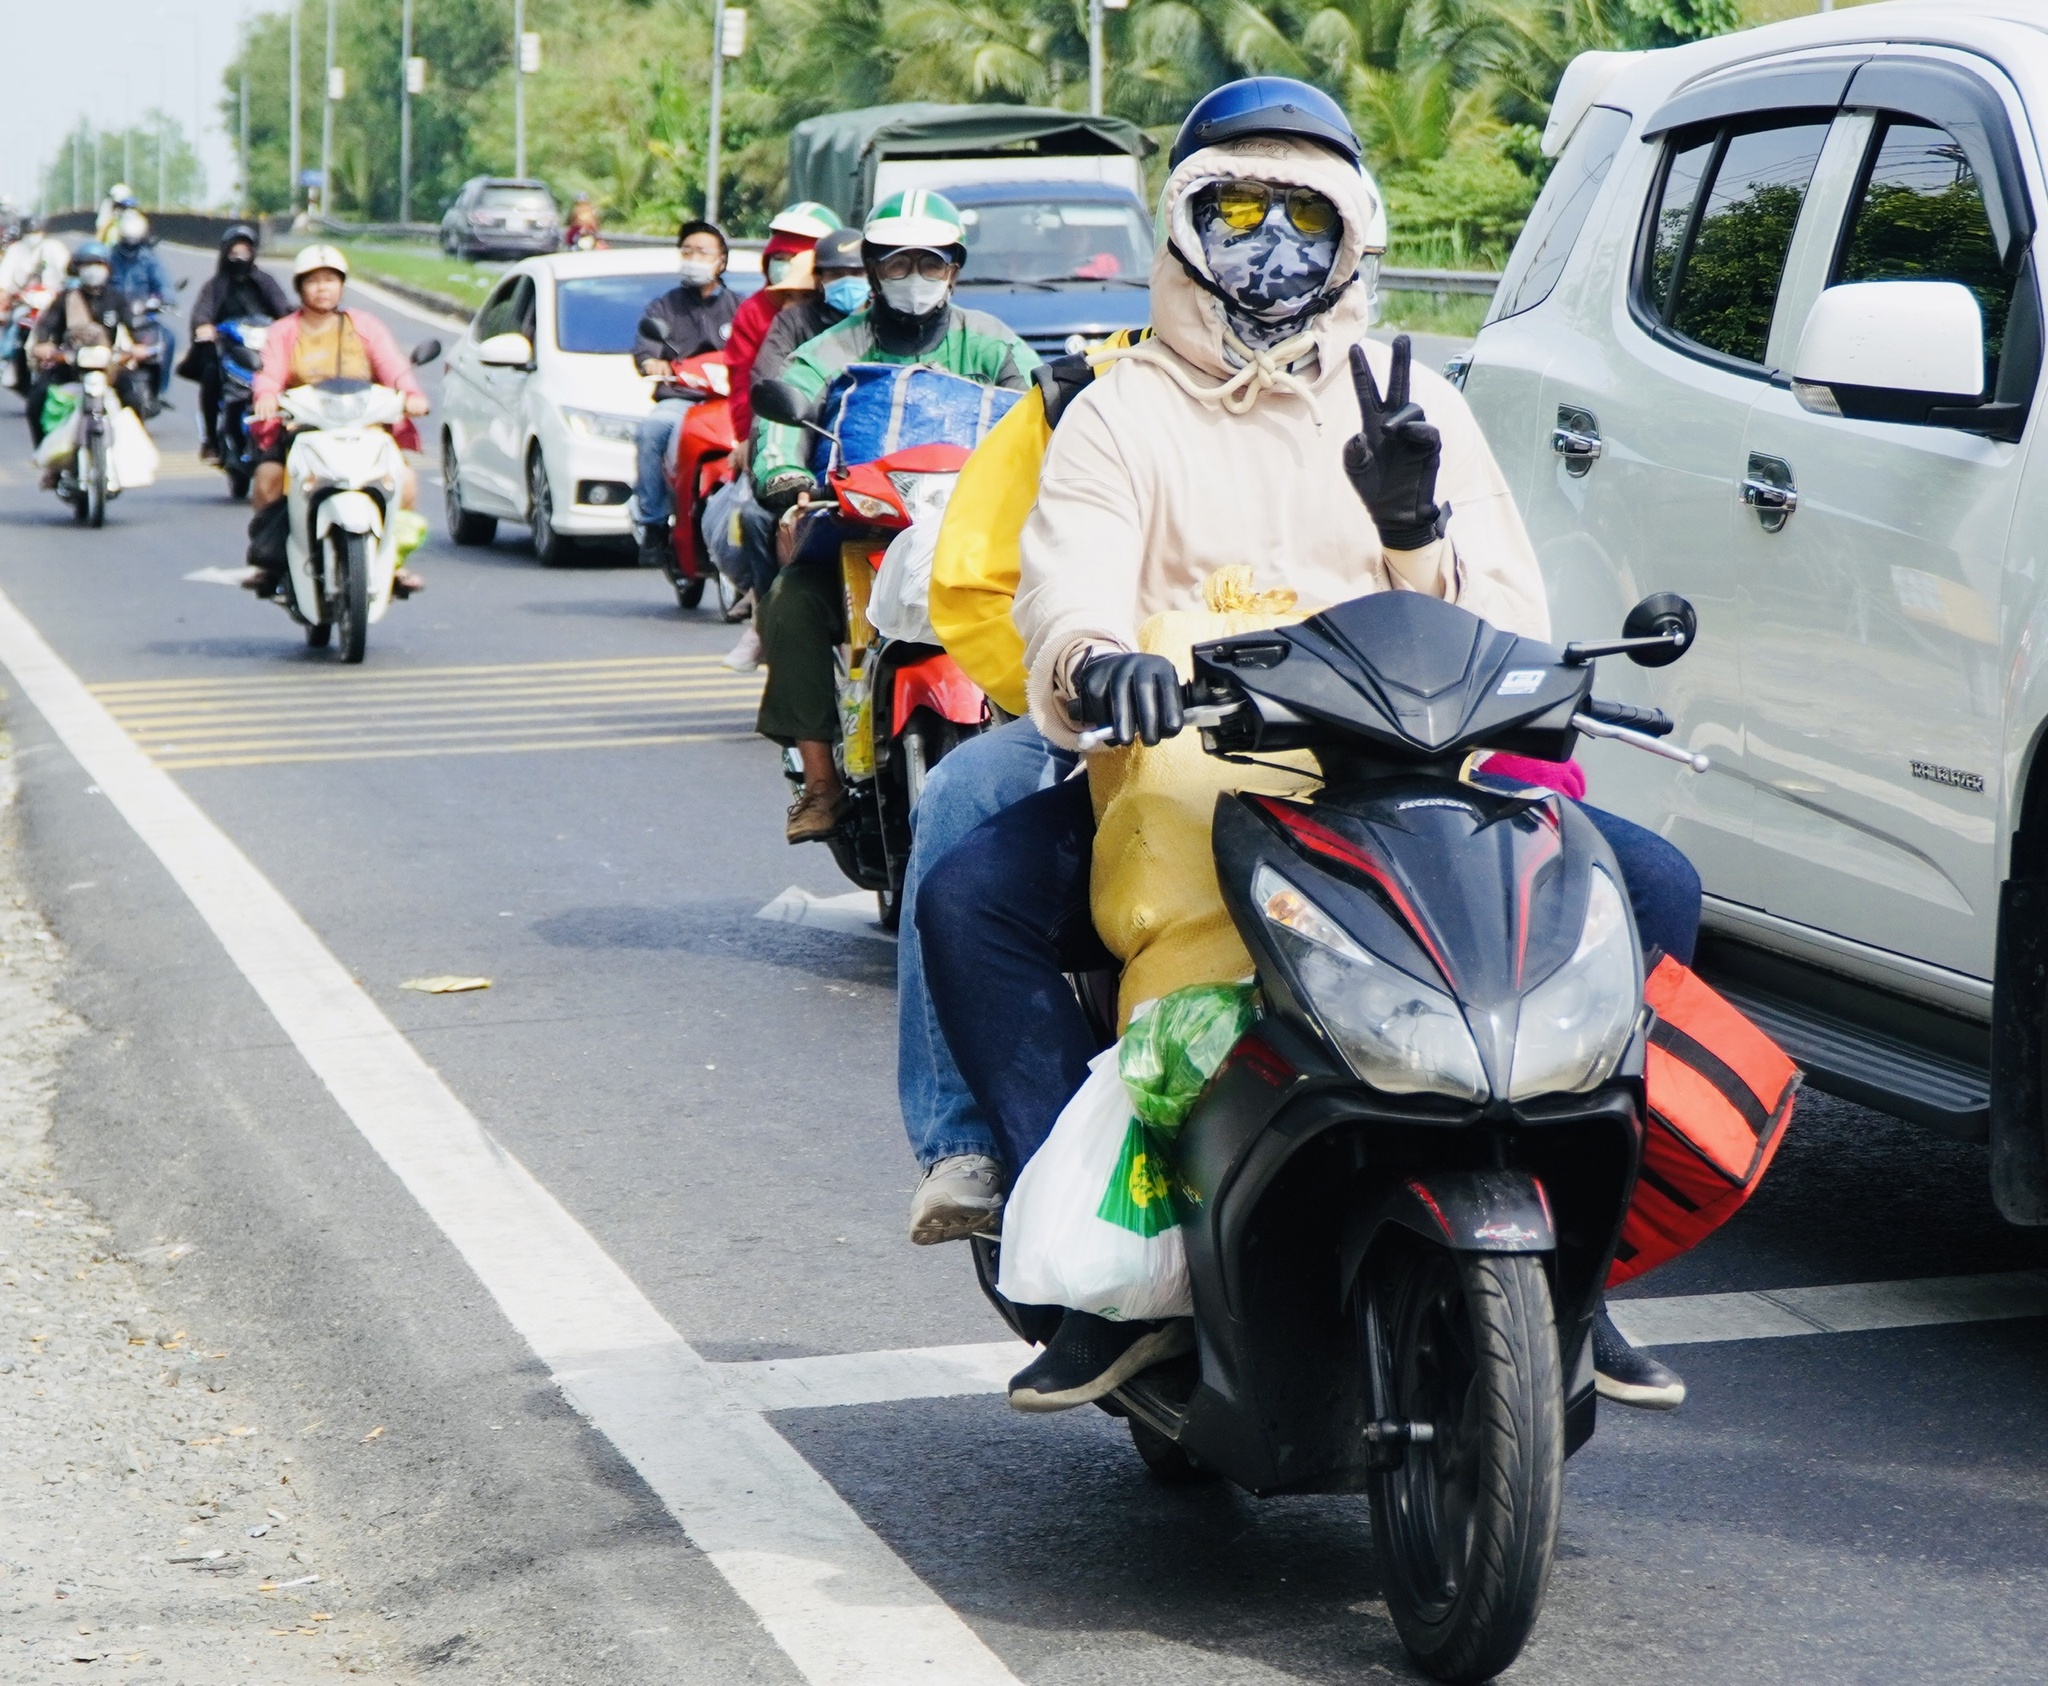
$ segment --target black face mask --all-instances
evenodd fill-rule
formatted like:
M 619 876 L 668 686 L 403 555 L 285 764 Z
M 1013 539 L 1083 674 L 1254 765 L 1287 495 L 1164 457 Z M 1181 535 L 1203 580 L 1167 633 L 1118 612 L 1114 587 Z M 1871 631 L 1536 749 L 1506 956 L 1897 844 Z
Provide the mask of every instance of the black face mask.
M 246 279 L 254 269 L 253 259 L 229 257 L 225 262 L 226 272 L 236 280 Z

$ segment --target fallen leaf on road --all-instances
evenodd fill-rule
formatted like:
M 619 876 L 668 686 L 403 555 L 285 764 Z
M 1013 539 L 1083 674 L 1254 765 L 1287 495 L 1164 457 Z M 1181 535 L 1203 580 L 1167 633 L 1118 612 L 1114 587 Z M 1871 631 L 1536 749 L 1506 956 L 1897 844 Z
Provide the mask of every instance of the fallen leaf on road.
M 450 975 L 443 975 L 406 980 L 400 985 L 402 989 L 421 993 L 444 994 L 483 990 L 491 987 L 491 980 L 487 978 Z
M 244 1437 L 258 1432 L 254 1427 L 232 1426 L 226 1432 L 231 1437 Z
M 375 1440 L 386 1432 L 384 1425 L 378 1425 L 363 1437 L 363 1443 Z
M 189 1447 L 203 1447 L 223 1444 L 225 1436 L 214 1436 L 187 1442 Z
M 320 1622 L 331 1621 L 333 1617 L 331 1613 L 320 1612 L 316 1612 L 311 1616 L 311 1620 L 316 1623 Z

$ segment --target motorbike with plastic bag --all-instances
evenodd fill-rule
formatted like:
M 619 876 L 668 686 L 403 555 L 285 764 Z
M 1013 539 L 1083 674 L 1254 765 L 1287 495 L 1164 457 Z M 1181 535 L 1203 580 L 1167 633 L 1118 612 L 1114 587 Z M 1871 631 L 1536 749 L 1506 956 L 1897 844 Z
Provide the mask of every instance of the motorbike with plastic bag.
M 33 456 L 38 465 L 58 470 L 53 488 L 60 500 L 70 506 L 76 521 L 91 528 L 103 527 L 109 502 L 124 490 L 152 484 L 160 458 L 142 422 L 122 396 L 147 381 L 126 376 L 134 360 L 133 349 L 124 343 L 113 346 L 76 346 L 63 349 L 62 365 L 77 372 L 77 380 L 53 382 L 44 392 L 42 421 L 45 433 Z
M 216 418 L 219 464 L 228 481 L 231 497 L 239 501 L 248 495 L 256 467 L 255 449 L 249 428 L 254 379 L 261 369 L 270 326 L 267 321 L 234 319 L 216 323 L 214 340 L 220 377 L 220 399 Z
M 1444 1681 L 1486 1681 L 1513 1663 L 1537 1620 L 1557 1539 L 1563 1461 L 1595 1431 L 1592 1325 L 1637 1179 L 1646 1123 L 1644 957 L 1614 853 L 1576 803 L 1553 791 L 1464 773 L 1479 749 L 1565 762 L 1582 734 L 1621 740 L 1704 771 L 1705 758 L 1666 744 L 1668 717 L 1592 697 L 1593 659 L 1614 653 L 1660 667 L 1691 646 L 1697 619 L 1684 599 L 1661 593 L 1632 610 L 1620 641 L 1560 648 L 1500 631 L 1458 607 L 1415 592 L 1386 592 L 1335 606 L 1300 623 L 1196 644 L 1185 714 L 1211 755 L 1257 761 L 1304 750 L 1320 784 L 1307 798 L 1229 791 L 1215 801 L 1211 847 L 1225 907 L 1255 962 L 1258 1013 L 1235 1023 L 1179 1097 L 1172 1129 L 1085 1214 L 1177 1242 L 1145 1254 L 1159 1299 L 1134 1315 L 1192 1314 L 1195 1350 L 1130 1379 L 1101 1403 L 1126 1419 L 1139 1454 L 1166 1481 L 1228 1480 L 1257 1495 L 1369 1491 L 1379 1580 L 1398 1634 L 1422 1669 Z M 983 1290 L 1020 1336 L 1046 1341 L 1062 1315 L 1033 1271 L 1078 1271 L 1077 1253 L 1010 1263 L 996 1241 L 973 1240 Z M 1111 1211 L 1111 1195 L 1162 1206 L 1142 1225 Z M 1095 1167 L 1137 1162 L 1105 1137 Z M 1022 1245 L 1021 1212 L 1004 1229 Z
M 25 395 L 29 390 L 34 375 L 29 364 L 28 347 L 37 317 L 56 295 L 54 289 L 31 283 L 14 297 L 0 326 L 0 384 Z
M 986 729 L 991 719 L 987 697 L 939 644 L 928 618 L 931 549 L 947 499 L 974 445 L 1007 406 L 976 397 L 973 421 L 938 415 L 929 427 L 915 427 L 915 406 L 891 405 L 912 414 L 913 426 L 879 442 L 891 447 L 865 461 L 847 462 L 842 438 L 856 431 L 843 400 L 871 367 L 891 382 L 911 372 L 992 394 L 993 390 L 937 370 L 855 365 L 849 387 L 829 393 L 823 407 L 782 381 L 757 382 L 752 395 L 756 412 L 769 421 L 804 427 L 824 444 L 823 475 L 831 502 L 814 504 L 779 534 L 789 561 L 808 562 L 835 554 L 845 593 L 848 640 L 838 654 L 835 678 L 842 730 L 836 757 L 850 799 L 847 819 L 828 842 L 839 867 L 853 883 L 876 892 L 884 928 L 896 928 L 911 844 L 911 817 L 929 771 L 960 743 Z M 836 407 L 838 426 L 823 426 L 818 418 Z M 801 768 L 790 768 L 793 783 L 801 784 Z

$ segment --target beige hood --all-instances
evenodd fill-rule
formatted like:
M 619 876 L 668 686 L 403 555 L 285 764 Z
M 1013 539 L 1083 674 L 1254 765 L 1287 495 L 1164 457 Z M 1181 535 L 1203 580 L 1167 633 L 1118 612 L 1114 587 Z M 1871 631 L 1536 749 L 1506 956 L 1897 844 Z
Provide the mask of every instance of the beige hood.
M 1152 320 L 1156 338 L 1196 370 L 1220 381 L 1236 372 L 1224 349 L 1225 314 L 1221 300 L 1189 277 L 1181 258 L 1208 278 L 1201 243 L 1192 222 L 1191 200 L 1203 186 L 1220 179 L 1251 179 L 1310 188 L 1327 196 L 1338 209 L 1343 225 L 1331 285 L 1345 288 L 1335 304 L 1305 325 L 1315 343 L 1317 367 L 1300 371 L 1317 385 L 1345 369 L 1347 349 L 1364 337 L 1373 310 L 1371 277 L 1358 277 L 1369 233 L 1384 226 L 1383 209 L 1371 181 L 1335 154 L 1313 143 L 1260 136 L 1197 150 L 1173 172 L 1162 193 L 1160 223 L 1166 237 L 1155 254 L 1151 275 Z

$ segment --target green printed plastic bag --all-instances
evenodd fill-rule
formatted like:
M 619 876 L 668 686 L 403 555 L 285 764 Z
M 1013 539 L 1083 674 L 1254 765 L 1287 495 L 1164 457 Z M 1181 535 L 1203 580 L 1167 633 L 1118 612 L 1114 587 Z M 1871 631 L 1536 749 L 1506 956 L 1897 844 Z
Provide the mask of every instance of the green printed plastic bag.
M 1248 983 L 1190 986 L 1167 995 L 1128 1026 L 1119 1049 L 1119 1073 L 1140 1123 L 1171 1138 L 1179 1129 L 1204 1087 L 1257 1016 L 1255 987 Z
M 1131 1118 L 1125 1131 L 1122 1148 L 1095 1215 L 1147 1239 L 1159 1234 L 1180 1222 L 1166 1142 L 1137 1118 Z
M 54 385 L 47 389 L 43 404 L 42 427 L 46 435 L 59 429 L 78 407 L 79 396 L 76 384 L 66 383 Z

